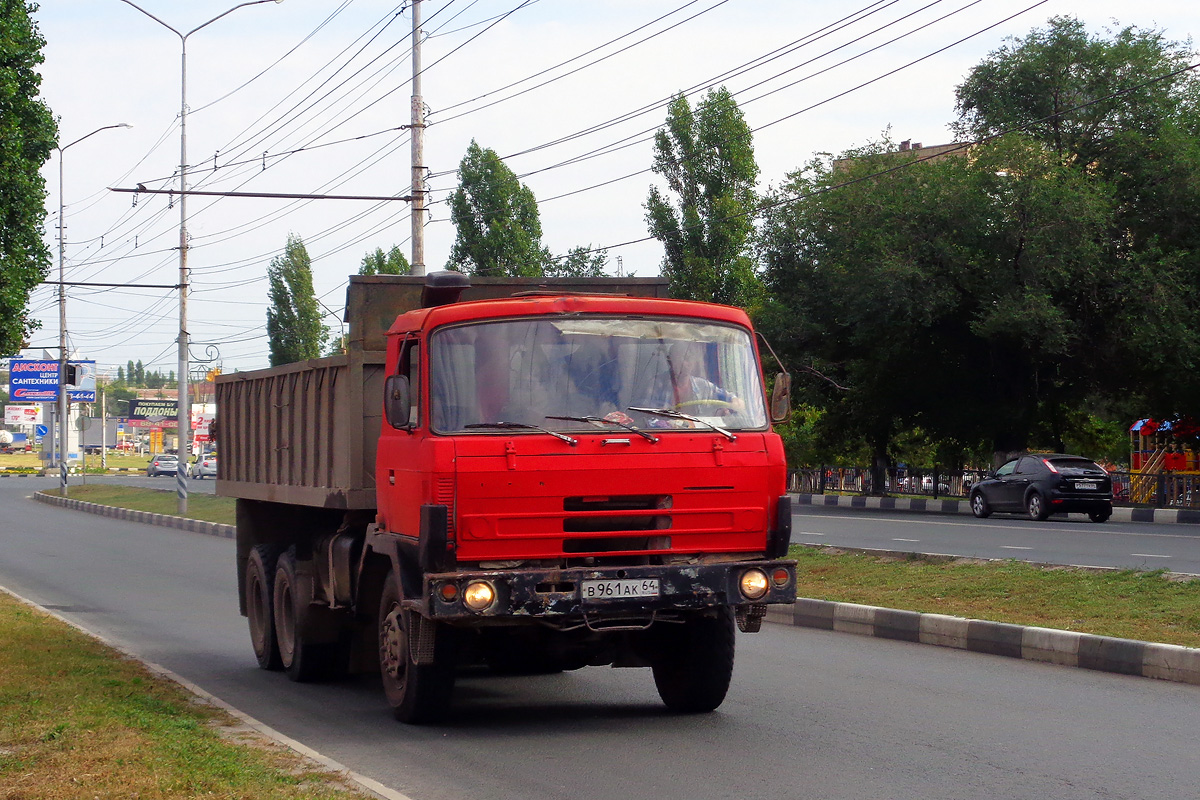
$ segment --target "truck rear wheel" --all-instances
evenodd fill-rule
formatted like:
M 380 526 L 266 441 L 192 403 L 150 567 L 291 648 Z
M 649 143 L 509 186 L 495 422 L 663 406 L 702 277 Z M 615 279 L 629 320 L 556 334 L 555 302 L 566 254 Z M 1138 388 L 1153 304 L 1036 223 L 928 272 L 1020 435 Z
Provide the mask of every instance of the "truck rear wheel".
M 409 724 L 419 724 L 437 721 L 448 711 L 455 681 L 455 658 L 453 632 L 446 629 L 435 631 L 433 664 L 415 664 L 410 644 L 411 612 L 405 612 L 401 606 L 399 585 L 395 573 L 390 573 L 383 586 L 379 612 L 379 660 L 384 691 L 396 719 Z
M 257 662 L 262 669 L 277 671 L 282 668 L 275 628 L 272 604 L 273 600 L 275 572 L 279 549 L 276 545 L 260 544 L 252 549 L 246 566 L 245 585 L 245 602 L 251 638 Z
M 274 624 L 281 666 L 293 681 L 309 682 L 329 677 L 334 673 L 339 651 L 337 643 L 315 643 L 306 641 L 302 630 L 309 599 L 300 592 L 296 571 L 296 560 L 294 550 L 290 549 L 278 557 L 273 589 Z
M 713 711 L 723 703 L 731 681 L 735 649 L 735 627 L 733 611 L 727 607 L 691 615 L 683 624 L 664 624 L 660 651 L 652 663 L 654 680 L 661 699 L 669 709 L 682 713 L 701 713 Z

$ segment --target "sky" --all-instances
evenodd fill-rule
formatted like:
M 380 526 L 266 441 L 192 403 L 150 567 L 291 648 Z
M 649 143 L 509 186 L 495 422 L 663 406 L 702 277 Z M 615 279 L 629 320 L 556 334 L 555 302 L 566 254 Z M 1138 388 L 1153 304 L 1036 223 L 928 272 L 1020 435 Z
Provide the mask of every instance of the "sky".
M 991 51 L 1060 15 L 1079 17 L 1097 34 L 1116 25 L 1161 29 L 1170 40 L 1185 41 L 1200 27 L 1200 5 L 1193 0 L 1158 0 L 1137 4 L 1103 0 L 854 0 L 422 0 L 421 95 L 428 114 L 424 153 L 432 196 L 425 230 L 426 270 L 443 269 L 455 236 L 446 200 L 457 184 L 456 169 L 472 139 L 497 152 L 538 198 L 545 245 L 557 255 L 579 246 L 607 248 L 610 274 L 658 276 L 663 248 L 648 236 L 643 205 L 652 183 L 652 138 L 672 94 L 687 91 L 694 105 L 710 87 L 723 85 L 733 93 L 752 131 L 764 191 L 820 153 L 839 153 L 882 136 L 930 145 L 952 142 L 956 84 Z M 404 197 L 411 188 L 409 124 L 412 89 L 412 11 L 396 0 L 285 0 L 238 7 L 236 0 L 135 0 L 142 12 L 125 0 L 43 0 L 34 17 L 45 40 L 42 95 L 59 121 L 61 146 L 44 168 L 48 194 L 45 233 L 58 280 L 60 203 L 64 210 L 62 264 L 66 282 L 122 284 L 67 289 L 67 327 L 71 357 L 95 360 L 102 375 L 133 360 L 165 374 L 176 369 L 180 302 L 178 284 L 180 212 L 176 196 L 111 192 L 109 188 L 179 188 L 181 71 L 186 63 L 188 184 L 193 191 Z M 193 367 L 211 359 L 226 371 L 267 367 L 268 266 L 292 234 L 301 237 L 311 257 L 315 289 L 333 337 L 340 333 L 346 283 L 368 252 L 397 245 L 410 255 L 410 210 L 403 200 L 292 200 L 194 196 L 187 201 L 190 281 L 187 309 Z M 42 286 L 31 296 L 31 314 L 42 323 L 24 356 L 37 357 L 59 343 L 58 287 Z

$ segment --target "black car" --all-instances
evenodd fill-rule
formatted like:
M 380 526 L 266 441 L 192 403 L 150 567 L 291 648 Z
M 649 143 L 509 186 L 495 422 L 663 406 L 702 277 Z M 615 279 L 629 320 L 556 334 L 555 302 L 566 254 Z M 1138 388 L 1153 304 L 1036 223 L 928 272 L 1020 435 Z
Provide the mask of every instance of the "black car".
M 1108 520 L 1112 513 L 1112 483 L 1109 474 L 1092 460 L 1079 456 L 1063 454 L 1031 454 L 1009 461 L 972 488 L 969 496 L 972 513 L 979 518 L 986 518 L 993 512 L 1027 513 L 1034 520 L 1045 520 L 1050 514 L 1075 512 L 1086 513 L 1092 522 L 1099 523 Z

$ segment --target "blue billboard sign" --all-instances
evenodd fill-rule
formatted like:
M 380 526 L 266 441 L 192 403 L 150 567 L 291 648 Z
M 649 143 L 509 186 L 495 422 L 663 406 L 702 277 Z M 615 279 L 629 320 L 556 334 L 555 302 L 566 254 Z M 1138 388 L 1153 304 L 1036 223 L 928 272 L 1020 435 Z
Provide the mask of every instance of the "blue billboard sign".
M 10 365 L 9 396 L 13 401 L 26 402 L 52 402 L 58 400 L 59 366 L 57 361 L 42 360 L 12 359 Z
M 59 395 L 59 363 L 53 360 L 11 359 L 10 364 L 9 395 L 11 400 L 18 402 L 57 402 Z M 75 383 L 67 385 L 68 397 L 73 402 L 94 402 L 96 398 L 96 370 L 95 361 L 70 361 L 76 369 Z

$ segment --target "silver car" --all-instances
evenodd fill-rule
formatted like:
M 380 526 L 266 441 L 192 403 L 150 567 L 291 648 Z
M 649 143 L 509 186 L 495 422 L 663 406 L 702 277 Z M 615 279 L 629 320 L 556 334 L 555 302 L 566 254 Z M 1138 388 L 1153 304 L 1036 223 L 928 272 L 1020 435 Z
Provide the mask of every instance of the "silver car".
M 217 459 L 215 455 L 209 454 L 202 457 L 192 465 L 190 473 L 192 478 L 201 479 L 208 477 L 216 478 L 217 472 Z

